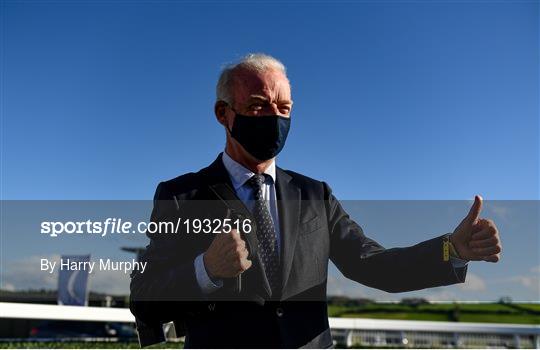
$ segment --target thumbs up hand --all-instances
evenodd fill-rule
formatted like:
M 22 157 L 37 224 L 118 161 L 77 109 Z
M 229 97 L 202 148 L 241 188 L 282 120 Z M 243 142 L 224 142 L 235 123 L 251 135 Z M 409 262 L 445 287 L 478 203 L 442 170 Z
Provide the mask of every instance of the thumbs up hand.
M 499 261 L 502 248 L 497 227 L 492 220 L 484 219 L 479 217 L 481 212 L 483 199 L 477 195 L 471 208 L 468 214 L 456 228 L 450 237 L 451 241 L 461 258 L 465 260 L 481 260 L 495 263 Z

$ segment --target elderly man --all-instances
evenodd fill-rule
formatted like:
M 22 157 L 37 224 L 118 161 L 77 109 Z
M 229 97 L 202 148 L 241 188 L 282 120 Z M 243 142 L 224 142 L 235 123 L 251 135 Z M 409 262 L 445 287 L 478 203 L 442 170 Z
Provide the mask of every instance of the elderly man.
M 403 292 L 464 282 L 468 260 L 498 262 L 501 250 L 498 231 L 493 221 L 479 218 L 483 200 L 477 195 L 468 214 L 452 233 L 443 234 L 410 247 L 386 249 L 363 233 L 361 227 L 348 216 L 326 183 L 276 166 L 276 157 L 284 146 L 291 122 L 292 99 L 290 86 L 283 64 L 274 58 L 263 54 L 251 54 L 223 70 L 217 85 L 216 117 L 226 133 L 225 151 L 208 167 L 159 184 L 156 191 L 152 221 L 176 221 L 180 218 L 221 218 L 223 225 L 209 234 L 187 234 L 189 223 L 174 235 L 149 234 L 151 241 L 142 259 L 148 262 L 147 272 L 133 274 L 131 286 L 131 309 L 138 320 L 140 334 L 144 335 L 144 327 L 174 320 L 178 331 L 186 334 L 186 347 L 211 348 L 221 347 L 280 348 L 308 347 L 323 348 L 332 346 L 327 314 L 326 293 L 327 267 L 330 258 L 345 276 L 362 284 L 389 292 Z M 249 226 L 224 224 L 248 220 Z

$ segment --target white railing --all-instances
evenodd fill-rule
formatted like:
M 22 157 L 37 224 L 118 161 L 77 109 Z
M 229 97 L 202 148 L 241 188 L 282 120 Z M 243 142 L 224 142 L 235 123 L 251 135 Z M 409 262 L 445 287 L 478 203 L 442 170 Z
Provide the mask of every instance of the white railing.
M 131 313 L 129 309 L 123 308 L 90 307 L 72 306 L 45 304 L 16 303 L 0 302 L 0 318 L 36 319 L 57 320 L 88 321 L 121 322 L 135 322 L 135 318 Z
M 347 329 L 352 330 L 356 329 L 371 330 L 400 331 L 421 331 L 444 332 L 467 333 L 487 333 L 510 334 L 529 334 L 540 335 L 540 325 L 489 323 L 453 322 L 431 321 L 386 320 L 378 319 L 354 318 L 330 318 L 330 324 L 332 329 Z
M 534 335 L 537 341 L 540 337 L 540 325 L 475 323 L 457 322 L 422 321 L 390 320 L 384 320 L 360 318 L 329 318 L 331 329 L 351 330 L 411 331 L 423 331 L 465 333 L 471 333 L 524 334 Z M 0 302 L 0 318 L 36 319 L 57 320 L 88 321 L 121 322 L 135 322 L 134 317 L 128 308 L 89 307 L 37 304 Z

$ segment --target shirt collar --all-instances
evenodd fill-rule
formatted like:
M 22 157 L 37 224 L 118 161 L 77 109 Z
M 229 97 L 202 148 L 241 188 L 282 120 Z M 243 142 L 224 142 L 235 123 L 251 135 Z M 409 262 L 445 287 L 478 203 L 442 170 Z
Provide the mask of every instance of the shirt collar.
M 222 160 L 225 167 L 230 177 L 235 190 L 243 186 L 245 182 L 249 180 L 255 173 L 245 167 L 233 159 L 224 151 L 222 155 Z M 275 184 L 276 170 L 275 159 L 271 163 L 263 173 L 270 176 Z

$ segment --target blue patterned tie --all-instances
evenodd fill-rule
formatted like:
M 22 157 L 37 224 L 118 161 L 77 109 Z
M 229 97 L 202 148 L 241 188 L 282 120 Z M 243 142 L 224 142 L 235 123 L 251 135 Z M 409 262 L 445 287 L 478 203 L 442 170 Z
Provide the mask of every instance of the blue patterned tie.
M 265 176 L 261 174 L 256 174 L 248 180 L 248 184 L 253 188 L 255 203 L 253 209 L 253 213 L 257 227 L 258 249 L 264 266 L 265 272 L 273 293 L 278 290 L 280 278 L 279 267 L 279 255 L 275 230 L 269 209 L 268 204 L 263 195 L 263 185 L 265 180 Z

